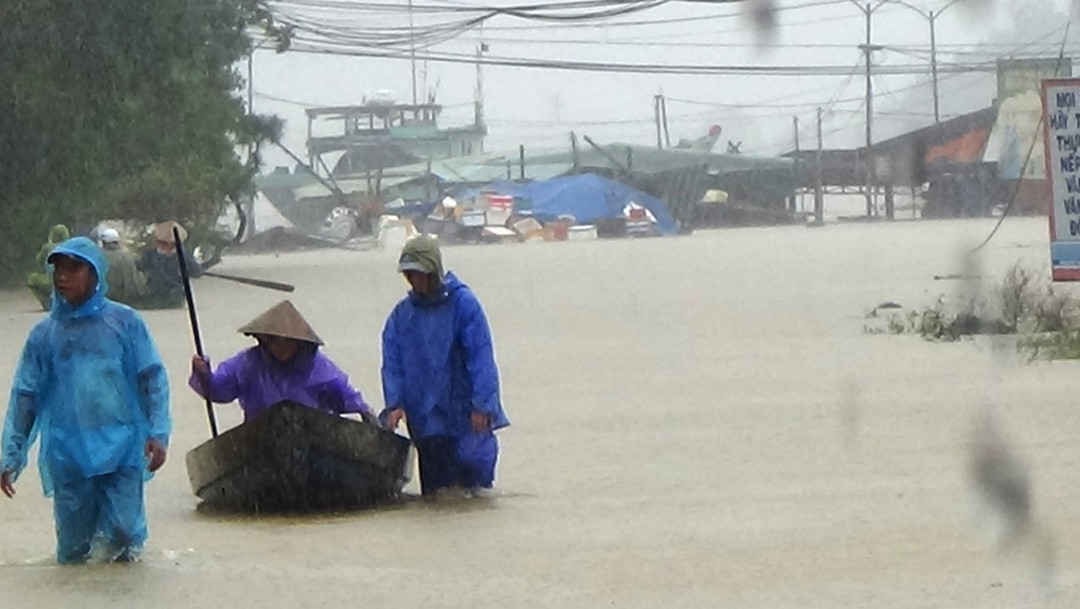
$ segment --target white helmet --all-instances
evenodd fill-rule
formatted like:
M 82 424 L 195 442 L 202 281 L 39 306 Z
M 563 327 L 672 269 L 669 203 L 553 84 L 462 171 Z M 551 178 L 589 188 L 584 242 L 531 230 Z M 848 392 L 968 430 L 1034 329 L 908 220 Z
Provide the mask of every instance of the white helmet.
M 115 244 L 120 242 L 120 236 L 117 230 L 113 228 L 105 228 L 99 233 L 100 240 L 102 244 Z

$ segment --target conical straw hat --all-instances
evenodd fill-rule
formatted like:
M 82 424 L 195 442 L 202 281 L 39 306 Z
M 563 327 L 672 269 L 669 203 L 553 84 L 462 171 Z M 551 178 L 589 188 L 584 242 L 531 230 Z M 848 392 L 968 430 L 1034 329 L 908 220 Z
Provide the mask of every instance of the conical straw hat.
M 238 329 L 238 332 L 248 335 L 254 335 L 258 334 L 276 336 L 304 341 L 323 346 L 323 342 L 289 300 L 281 302 L 264 312 L 247 324 Z

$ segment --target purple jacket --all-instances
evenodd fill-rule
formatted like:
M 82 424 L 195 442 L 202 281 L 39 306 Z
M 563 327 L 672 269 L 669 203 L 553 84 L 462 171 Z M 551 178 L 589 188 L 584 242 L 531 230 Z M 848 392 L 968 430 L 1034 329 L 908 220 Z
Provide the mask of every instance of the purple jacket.
M 219 364 L 208 379 L 192 373 L 188 385 L 201 396 L 217 403 L 227 403 L 238 399 L 246 421 L 255 417 L 268 408 L 285 399 L 332 413 L 371 413 L 359 392 L 349 384 L 348 376 L 320 351 L 299 354 L 287 364 L 280 363 L 256 346 L 245 350 Z

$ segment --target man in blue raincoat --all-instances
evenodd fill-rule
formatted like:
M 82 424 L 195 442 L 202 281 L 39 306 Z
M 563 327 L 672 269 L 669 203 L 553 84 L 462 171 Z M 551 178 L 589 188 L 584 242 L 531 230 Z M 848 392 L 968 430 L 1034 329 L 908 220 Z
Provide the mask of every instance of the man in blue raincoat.
M 481 305 L 472 291 L 452 273 L 444 272 L 437 240 L 424 234 L 405 243 L 398 265 L 412 289 L 391 313 L 384 327 L 382 378 L 386 408 L 379 418 L 393 431 L 404 417 L 418 453 L 422 493 L 429 496 L 445 488 L 462 487 L 475 495 L 482 495 L 493 486 L 498 447 L 493 431 L 510 425 L 501 404 L 498 372 L 489 325 Z
M 55 289 L 49 316 L 36 324 L 26 342 L 14 379 L 3 432 L 0 489 L 10 498 L 15 494 L 14 483 L 25 466 L 30 445 L 40 435 L 38 465 L 45 494 L 53 497 L 59 563 L 80 563 L 92 556 L 102 560 L 130 561 L 136 559 L 147 536 L 143 491 L 146 478 L 164 464 L 170 430 L 169 391 L 166 372 L 144 322 L 132 308 L 106 299 L 108 266 L 102 251 L 89 238 L 79 237 L 59 243 L 47 257 Z

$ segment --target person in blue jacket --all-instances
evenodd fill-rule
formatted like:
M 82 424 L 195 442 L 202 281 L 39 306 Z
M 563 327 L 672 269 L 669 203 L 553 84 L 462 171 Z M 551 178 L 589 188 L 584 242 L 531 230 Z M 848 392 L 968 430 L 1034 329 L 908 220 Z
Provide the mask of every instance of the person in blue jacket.
M 446 488 L 459 487 L 480 496 L 493 487 L 498 449 L 494 431 L 510 425 L 501 403 L 499 377 L 490 329 L 482 307 L 473 292 L 451 272 L 444 272 L 437 240 L 423 234 L 405 243 L 398 265 L 412 289 L 396 306 L 385 324 L 382 337 L 383 360 L 382 379 L 386 409 L 379 416 L 387 429 L 396 429 L 403 417 L 418 454 L 422 494 L 429 496 Z
M 147 537 L 143 492 L 145 480 L 164 464 L 171 426 L 167 374 L 145 323 L 132 308 L 107 299 L 108 264 L 102 251 L 89 238 L 77 237 L 58 244 L 47 257 L 54 288 L 50 314 L 34 326 L 26 342 L 14 378 L 3 431 L 0 488 L 10 499 L 15 493 L 14 484 L 26 464 L 29 446 L 40 436 L 38 466 L 45 494 L 53 498 L 59 563 L 82 563 L 91 557 L 107 561 L 130 561 L 136 559 Z

